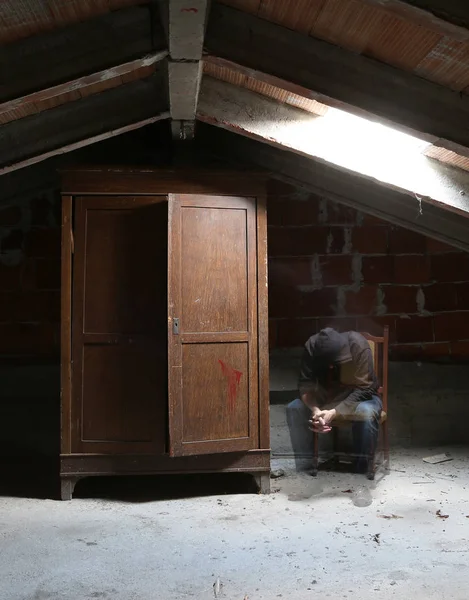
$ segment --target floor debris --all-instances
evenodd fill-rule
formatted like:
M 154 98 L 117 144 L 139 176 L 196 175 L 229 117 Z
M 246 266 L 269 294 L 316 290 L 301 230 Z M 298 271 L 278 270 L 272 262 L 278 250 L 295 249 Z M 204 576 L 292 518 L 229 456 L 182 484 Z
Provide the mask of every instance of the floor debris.
M 377 543 L 378 544 L 380 544 L 380 535 L 382 534 L 378 533 L 373 536 L 372 537 L 373 541 Z
M 285 476 L 285 471 L 282 469 L 271 470 L 270 477 L 273 479 L 277 479 Z
M 453 460 L 453 459 L 449 453 L 444 453 L 442 454 L 436 455 L 428 457 L 423 458 L 423 461 L 427 463 L 433 464 L 437 464 Z
M 446 515 L 442 514 L 440 508 L 436 513 L 437 516 L 442 519 L 448 519 L 449 517 L 449 515 Z
M 353 490 L 351 489 L 346 489 L 348 490 L 343 490 L 342 493 L 353 493 Z
M 389 520 L 392 519 L 403 519 L 403 517 L 393 514 L 389 515 L 378 515 L 378 517 Z
M 222 587 L 221 581 L 219 576 L 214 583 L 213 585 L 213 589 L 215 598 L 218 598 Z

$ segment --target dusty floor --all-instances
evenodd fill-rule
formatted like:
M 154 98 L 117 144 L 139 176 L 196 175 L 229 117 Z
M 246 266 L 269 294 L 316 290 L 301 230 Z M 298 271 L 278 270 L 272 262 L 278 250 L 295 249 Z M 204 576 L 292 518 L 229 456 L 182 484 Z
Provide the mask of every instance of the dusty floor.
M 432 466 L 420 460 L 430 451 L 394 453 L 392 473 L 371 485 L 372 505 L 360 508 L 353 505 L 353 494 L 346 491 L 367 483 L 363 476 L 324 472 L 316 479 L 289 471 L 289 461 L 281 461 L 287 476 L 273 481 L 274 494 L 267 496 L 249 493 L 250 479 L 236 476 L 170 479 L 147 479 L 85 481 L 77 489 L 77 497 L 71 502 L 0 496 L 0 600 L 77 600 L 97 598 L 110 600 L 213 599 L 216 580 L 220 578 L 218 597 L 233 600 L 341 598 L 468 600 L 469 592 L 469 454 L 467 449 L 451 449 L 454 461 Z M 438 510 L 449 518 L 437 517 Z M 235 489 L 244 493 L 223 493 Z

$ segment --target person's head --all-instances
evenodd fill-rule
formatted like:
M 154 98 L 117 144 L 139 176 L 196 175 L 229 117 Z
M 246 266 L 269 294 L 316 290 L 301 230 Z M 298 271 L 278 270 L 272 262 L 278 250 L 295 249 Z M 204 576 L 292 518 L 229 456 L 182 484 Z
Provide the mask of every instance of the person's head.
M 319 362 L 327 366 L 343 364 L 352 360 L 347 334 L 341 334 L 332 328 L 326 328 L 321 330 L 318 334 L 314 345 L 313 358 Z

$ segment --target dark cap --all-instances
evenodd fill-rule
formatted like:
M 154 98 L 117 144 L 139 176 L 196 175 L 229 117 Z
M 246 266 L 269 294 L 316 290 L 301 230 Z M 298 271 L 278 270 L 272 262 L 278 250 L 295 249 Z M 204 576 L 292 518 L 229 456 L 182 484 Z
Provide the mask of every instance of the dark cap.
M 318 333 L 314 344 L 313 355 L 313 359 L 330 364 L 340 364 L 352 361 L 352 358 L 348 342 L 348 338 L 347 334 L 341 334 L 332 328 L 325 328 Z

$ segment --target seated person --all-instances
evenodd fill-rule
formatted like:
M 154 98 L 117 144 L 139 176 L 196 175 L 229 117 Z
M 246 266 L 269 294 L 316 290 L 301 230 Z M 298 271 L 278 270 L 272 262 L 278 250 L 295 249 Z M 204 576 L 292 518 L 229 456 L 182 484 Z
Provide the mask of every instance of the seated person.
M 302 358 L 299 385 L 300 398 L 290 403 L 287 408 L 287 417 L 297 468 L 311 467 L 311 463 L 304 460 L 313 455 L 313 437 L 310 432 L 327 433 L 331 431 L 331 424 L 334 419 L 339 418 L 352 420 L 353 450 L 356 472 L 366 473 L 369 459 L 374 453 L 378 437 L 382 402 L 378 395 L 378 384 L 374 369 L 371 349 L 367 341 L 361 334 L 352 331 L 340 333 L 331 328 L 326 328 L 307 340 Z

